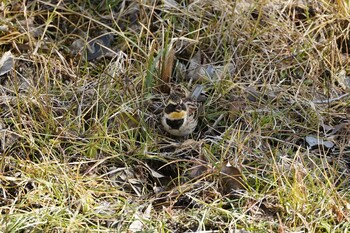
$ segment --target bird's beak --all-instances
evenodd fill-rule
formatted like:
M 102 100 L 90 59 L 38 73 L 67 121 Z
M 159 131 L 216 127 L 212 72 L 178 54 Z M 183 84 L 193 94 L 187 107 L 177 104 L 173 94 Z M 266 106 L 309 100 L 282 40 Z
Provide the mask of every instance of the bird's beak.
M 179 112 L 182 111 L 182 107 L 181 104 L 178 104 L 175 109 L 178 113 Z

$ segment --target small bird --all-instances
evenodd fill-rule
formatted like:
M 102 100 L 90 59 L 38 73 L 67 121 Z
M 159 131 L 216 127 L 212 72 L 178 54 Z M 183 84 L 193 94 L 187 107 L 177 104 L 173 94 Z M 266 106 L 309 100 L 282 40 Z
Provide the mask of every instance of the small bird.
M 198 123 L 198 116 L 199 104 L 197 100 L 203 89 L 203 85 L 197 85 L 190 96 L 190 97 L 182 99 L 180 96 L 174 93 L 171 93 L 168 99 L 168 102 L 163 111 L 161 122 L 165 130 L 172 135 L 177 136 L 187 136 L 192 133 L 195 129 Z

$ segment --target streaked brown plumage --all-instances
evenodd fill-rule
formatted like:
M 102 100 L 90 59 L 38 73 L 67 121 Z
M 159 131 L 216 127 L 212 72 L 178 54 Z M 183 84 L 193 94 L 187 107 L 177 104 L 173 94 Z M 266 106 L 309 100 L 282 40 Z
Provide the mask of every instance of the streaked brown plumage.
M 169 96 L 167 105 L 164 109 L 162 118 L 161 122 L 165 130 L 172 135 L 177 136 L 187 136 L 191 134 L 195 129 L 198 123 L 198 104 L 196 100 L 201 93 L 203 89 L 202 85 L 198 85 L 191 94 L 189 98 L 182 99 L 181 97 L 174 93 Z

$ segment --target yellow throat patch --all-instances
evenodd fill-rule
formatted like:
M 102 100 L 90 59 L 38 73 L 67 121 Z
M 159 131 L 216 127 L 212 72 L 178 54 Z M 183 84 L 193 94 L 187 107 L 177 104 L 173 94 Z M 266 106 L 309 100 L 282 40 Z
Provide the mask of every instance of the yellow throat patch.
M 182 111 L 178 112 L 170 112 L 172 113 L 168 114 L 168 118 L 171 120 L 174 120 L 181 119 L 185 118 L 186 114 L 186 113 L 185 111 Z

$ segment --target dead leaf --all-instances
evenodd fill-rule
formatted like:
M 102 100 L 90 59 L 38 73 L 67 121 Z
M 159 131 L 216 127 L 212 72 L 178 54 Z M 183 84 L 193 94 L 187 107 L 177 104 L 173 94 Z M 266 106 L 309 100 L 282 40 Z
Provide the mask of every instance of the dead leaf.
M 200 50 L 190 59 L 189 64 L 189 66 L 187 70 L 187 79 L 190 80 L 197 81 L 200 77 L 201 76 L 200 74 L 204 72 L 201 72 L 202 64 L 201 66 L 202 55 L 201 57 L 201 52 Z
M 264 92 L 258 91 L 253 87 L 247 87 L 245 90 L 245 91 L 247 95 L 247 99 L 253 102 L 257 102 L 272 101 L 277 97 L 277 93 L 276 93 L 271 90 L 265 90 Z
M 173 8 L 174 9 L 180 10 L 180 7 L 178 3 L 174 0 L 163 0 L 163 5 L 164 9 L 168 10 Z
M 149 166 L 146 164 L 144 165 L 148 168 L 146 169 L 149 169 L 150 173 L 151 173 L 152 177 L 157 178 L 162 178 L 166 177 L 162 174 L 161 174 L 153 169 Z
M 0 151 L 2 152 L 10 148 L 17 143 L 18 143 L 19 138 L 20 137 L 11 131 L 10 127 L 6 127 L 6 125 L 3 120 L 4 119 L 0 119 Z
M 164 93 L 170 93 L 169 83 L 170 83 L 172 73 L 173 69 L 173 66 L 175 58 L 175 51 L 171 46 L 165 55 L 161 64 L 162 64 L 161 71 L 161 78 L 162 82 L 160 86 L 161 91 Z
M 341 123 L 337 125 L 336 125 L 333 127 L 325 125 L 322 125 L 324 130 L 326 130 L 328 132 L 330 133 L 326 133 L 326 135 L 327 137 L 335 135 L 337 133 L 341 130 L 346 126 L 346 123 Z
M 140 119 L 139 113 L 136 111 L 131 112 L 125 111 L 121 112 L 118 112 L 111 116 L 109 122 L 109 127 L 115 129 L 120 129 L 124 131 L 130 132 L 137 133 L 139 129 Z
M 1 25 L 0 28 L 0 32 L 8 32 L 9 30 L 9 29 L 8 25 Z
M 151 211 L 153 207 L 151 202 L 143 213 L 139 211 L 137 211 L 134 215 L 134 220 L 130 225 L 128 231 L 129 232 L 139 232 L 143 230 L 144 223 L 142 222 L 145 221 L 149 221 L 149 220 L 151 216 Z
M 26 17 L 25 19 L 17 21 L 17 22 L 20 26 L 19 31 L 23 33 L 29 33 L 32 37 L 37 38 L 43 37 L 42 36 L 44 32 L 44 28 L 43 25 L 37 25 L 35 22 L 35 17 L 31 16 L 30 17 Z M 22 10 L 23 12 L 23 9 Z
M 232 63 L 228 63 L 223 66 L 214 66 L 210 64 L 204 66 L 206 75 L 212 82 L 216 80 L 220 80 L 224 79 L 227 74 L 230 78 L 231 77 L 233 76 L 236 69 L 236 65 Z
M 223 194 L 231 194 L 233 191 L 238 190 L 245 190 L 245 183 L 242 178 L 242 174 L 238 168 L 234 167 L 228 162 L 228 163 L 223 166 L 220 172 L 220 182 L 221 190 Z
M 332 211 L 335 215 L 338 222 L 339 223 L 344 222 L 344 220 L 348 221 L 347 217 L 348 215 L 348 213 L 346 209 L 341 206 L 335 205 L 337 204 L 332 204 L 332 208 L 331 206 Z
M 241 115 L 247 107 L 246 101 L 247 100 L 239 96 L 232 96 L 229 103 L 229 118 L 234 121 L 235 120 L 239 117 L 241 116 Z
M 197 164 L 192 167 L 188 169 L 188 177 L 189 179 L 193 179 L 198 177 L 206 173 L 207 173 L 208 169 L 206 166 L 199 164 L 201 165 L 197 165 Z
M 327 149 L 330 149 L 334 147 L 334 143 L 330 141 L 326 141 L 316 136 L 310 135 L 308 136 L 306 136 L 305 139 L 308 145 L 311 149 L 315 149 L 321 146 Z
M 125 167 L 121 168 L 111 167 L 109 170 L 109 178 L 113 185 L 117 186 L 118 187 L 123 187 L 123 189 L 128 191 L 128 192 L 132 191 L 138 195 L 138 196 L 142 196 L 144 188 L 147 183 L 147 178 L 144 169 L 141 169 L 143 168 L 139 166 L 136 166 L 132 167 Z
M 341 70 L 333 76 L 335 77 L 335 78 L 338 82 L 341 87 L 345 90 L 349 90 L 350 86 L 350 77 L 348 76 L 347 75 L 345 69 L 343 69 Z
M 9 72 L 10 72 L 13 67 L 14 63 L 13 60 L 13 56 L 11 52 L 12 51 L 8 51 L 4 53 L 0 60 L 0 76 L 1 76 Z
M 127 129 L 131 129 L 136 128 L 139 126 L 140 118 L 139 114 L 136 112 L 135 112 L 131 114 L 127 113 L 128 112 L 124 112 L 120 114 L 121 123 L 125 125 Z
M 111 48 L 111 44 L 114 38 L 112 34 L 107 33 L 98 37 L 87 42 L 86 41 L 82 39 L 78 39 L 73 42 L 70 48 L 73 55 L 77 55 L 78 54 L 88 61 L 90 61 L 104 57 L 110 56 L 114 54 L 114 52 Z

